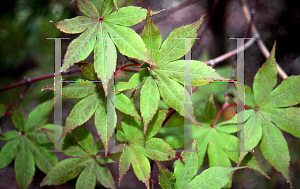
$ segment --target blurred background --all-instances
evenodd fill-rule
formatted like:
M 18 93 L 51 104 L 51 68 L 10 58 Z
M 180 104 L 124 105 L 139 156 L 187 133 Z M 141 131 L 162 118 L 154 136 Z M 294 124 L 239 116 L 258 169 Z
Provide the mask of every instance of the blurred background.
M 1 0 L 0 13 L 0 88 L 25 79 L 52 73 L 54 69 L 54 40 L 47 40 L 46 37 L 67 37 L 72 39 L 63 41 L 62 49 L 64 54 L 68 45 L 77 35 L 71 35 L 60 32 L 49 20 L 56 22 L 68 18 L 72 18 L 82 14 L 77 8 L 75 3 L 70 4 L 70 0 L 14 0 Z M 196 41 L 192 49 L 192 59 L 205 61 L 216 57 L 236 48 L 236 40 L 230 40 L 229 37 L 243 37 L 247 29 L 248 24 L 244 14 L 239 0 L 118 0 L 118 8 L 130 5 L 147 8 L 149 3 L 151 10 L 155 11 L 165 9 L 165 11 L 152 17 L 164 40 L 175 28 L 189 24 L 199 19 L 202 14 L 206 14 L 204 21 L 197 35 L 202 39 Z M 266 46 L 270 51 L 275 39 L 276 41 L 276 59 L 279 64 L 288 75 L 300 75 L 300 40 L 299 36 L 300 30 L 300 6 L 298 2 L 293 0 L 247 0 L 246 4 L 253 13 L 253 22 Z M 274 170 L 263 158 L 258 148 L 256 152 L 262 167 L 272 179 L 271 181 L 252 170 L 242 170 L 235 173 L 232 188 L 289 188 L 281 174 Z M 52 77 L 51 78 L 32 83 L 20 104 L 19 108 L 26 116 L 40 103 L 54 97 L 53 93 L 48 91 L 41 92 L 41 88 L 54 82 Z M 284 132 L 283 133 L 288 143 L 291 157 L 290 170 L 294 188 L 300 188 L 300 140 Z M 252 85 L 254 75 L 265 60 L 256 43 L 245 51 L 245 70 L 246 84 Z M 18 188 L 15 179 L 13 163 L 0 171 L 0 188 Z M 0 92 L 0 103 L 8 104 L 11 100 L 16 105 L 26 85 Z M 202 111 L 210 93 L 205 94 L 206 88 L 197 90 L 193 97 L 195 112 Z M 144 188 L 143 184 L 139 182 L 131 168 L 122 181 L 123 188 Z M 226 77 L 230 77 L 232 65 L 237 57 L 233 56 L 214 67 L 221 74 Z M 226 87 L 212 87 L 218 107 L 222 106 L 223 100 Z M 0 119 L 0 125 L 3 132 L 14 129 L 9 116 L 5 116 Z M 39 188 L 39 184 L 45 175 L 37 169 L 33 182 L 29 188 Z M 64 99 L 64 113 L 63 118 L 67 117 L 76 100 Z M 175 113 L 166 125 L 180 125 L 183 119 Z M 132 74 L 121 71 L 118 79 L 126 81 Z M 118 177 L 117 164 L 109 167 L 115 179 Z M 157 170 L 156 164 L 152 173 L 155 184 L 155 189 L 159 187 L 156 174 Z M 144 22 L 132 27 L 140 35 L 144 24 Z M 76 180 L 72 180 L 65 184 L 63 188 L 74 188 Z M 100 11 L 103 0 L 91 0 Z M 223 114 L 224 119 L 228 119 L 225 114 L 229 114 L 229 119 L 235 112 L 234 108 Z M 127 58 L 118 54 L 118 65 Z M 203 166 L 208 167 L 207 156 Z M 53 187 L 42 187 L 45 188 L 62 188 L 61 186 Z M 92 55 L 86 61 L 92 62 Z M 101 188 L 101 184 L 97 182 L 97 188 Z M 0 140 L 1 147 L 6 143 Z M 278 77 L 278 84 L 283 80 Z M 246 37 L 252 37 L 251 33 Z

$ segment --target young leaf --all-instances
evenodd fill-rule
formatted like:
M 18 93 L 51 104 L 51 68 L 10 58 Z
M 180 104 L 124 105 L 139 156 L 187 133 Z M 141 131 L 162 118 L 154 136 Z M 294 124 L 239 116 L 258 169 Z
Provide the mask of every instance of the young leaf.
M 179 114 L 183 116 L 187 116 L 186 119 L 190 120 L 192 123 L 198 126 L 202 126 L 197 122 L 196 116 L 195 118 L 193 107 L 192 110 L 192 114 L 184 115 L 186 114 L 184 106 L 185 100 L 191 101 L 191 98 L 189 98 L 185 99 L 185 96 L 191 97 L 188 93 L 185 88 L 176 82 L 163 75 L 158 72 L 154 72 L 157 73 L 157 74 L 159 82 L 158 83 L 158 87 L 161 95 L 165 103 L 169 106 L 175 109 Z M 192 102 L 189 103 L 192 104 Z
M 19 152 L 16 157 L 15 163 L 15 167 L 16 179 L 18 184 L 21 189 L 26 189 L 30 184 L 33 178 L 35 171 L 35 166 L 34 157 L 30 150 L 27 148 L 26 143 L 24 138 L 22 138 L 20 144 L 20 148 Z
M 224 187 L 231 179 L 232 178 L 232 174 L 235 170 L 242 169 L 239 167 L 240 168 L 224 167 L 212 167 L 210 168 L 205 170 L 199 175 L 194 178 L 188 185 L 189 189 L 200 188 L 206 189 L 212 188 L 216 188 L 216 189 Z
M 144 135 L 146 135 L 147 128 L 149 123 L 152 119 L 158 109 L 159 102 L 160 100 L 160 96 L 158 88 L 156 82 L 152 77 L 148 77 L 145 82 L 141 89 L 140 96 L 140 102 L 141 100 L 140 106 L 141 114 L 143 118 L 144 128 Z
M 98 97 L 97 99 L 98 94 L 96 93 L 94 93 L 83 99 L 78 103 L 75 105 L 71 112 L 66 120 L 66 124 L 63 130 L 62 137 L 64 137 L 69 131 L 73 130 L 77 127 L 85 123 L 94 113 L 98 104 Z

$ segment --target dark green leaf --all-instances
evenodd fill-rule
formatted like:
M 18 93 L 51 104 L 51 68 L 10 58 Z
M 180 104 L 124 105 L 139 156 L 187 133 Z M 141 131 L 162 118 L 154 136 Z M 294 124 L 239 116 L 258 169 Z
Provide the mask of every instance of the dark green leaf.
M 0 169 L 2 169 L 11 163 L 12 161 L 16 156 L 19 150 L 20 143 L 20 139 L 17 139 L 10 141 L 5 144 L 1 150 L 0 155 L 0 160 L 1 158 L 0 165 Z
M 76 189 L 91 189 L 95 188 L 96 184 L 96 178 L 94 164 L 93 162 L 89 162 L 82 172 L 81 173 L 78 178 L 76 184 Z
M 91 134 L 84 126 L 79 126 L 81 127 L 77 127 L 74 131 L 74 137 L 76 141 L 85 151 L 91 155 L 93 154 L 94 148 L 93 144 L 94 144 L 93 136 Z
M 12 114 L 11 118 L 14 125 L 16 129 L 18 129 L 20 132 L 24 132 L 25 130 L 25 118 L 24 116 L 16 107 L 12 106 Z
M 108 168 L 103 165 L 98 165 L 100 164 L 95 163 L 95 174 L 97 179 L 101 184 L 107 188 L 111 188 L 114 189 L 116 188 L 114 182 L 113 178 L 110 171 L 109 172 Z

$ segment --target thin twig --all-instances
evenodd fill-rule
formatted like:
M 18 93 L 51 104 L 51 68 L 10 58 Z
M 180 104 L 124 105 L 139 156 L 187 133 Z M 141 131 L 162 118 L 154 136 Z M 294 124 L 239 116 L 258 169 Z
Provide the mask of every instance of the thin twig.
M 269 58 L 270 54 L 270 52 L 267 48 L 264 43 L 261 39 L 259 34 L 254 24 L 255 23 L 252 23 L 251 28 L 251 32 L 252 34 L 257 36 L 258 38 L 257 42 L 258 46 L 262 53 L 265 57 L 266 59 Z M 244 0 L 240 0 L 240 1 L 242 5 L 242 9 L 246 18 L 248 22 L 251 20 L 251 15 L 249 9 Z M 284 71 L 278 64 L 279 63 L 275 62 L 278 73 L 282 79 L 286 79 L 288 77 L 286 73 Z

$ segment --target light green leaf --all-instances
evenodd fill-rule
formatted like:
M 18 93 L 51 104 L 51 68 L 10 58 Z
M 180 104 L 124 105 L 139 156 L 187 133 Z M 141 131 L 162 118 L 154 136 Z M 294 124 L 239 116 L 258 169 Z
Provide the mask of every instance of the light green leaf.
M 159 173 L 158 177 L 160 186 L 164 189 L 173 189 L 175 186 L 176 179 L 173 173 L 171 172 L 166 168 L 161 165 L 158 161 L 154 159 L 157 165 Z
M 97 39 L 97 40 L 95 44 L 94 51 L 94 63 L 95 71 L 97 75 L 99 79 L 100 77 L 106 96 L 108 92 L 108 86 L 107 86 L 110 79 L 112 79 L 114 72 L 116 68 L 116 64 L 117 54 L 115 46 L 112 40 L 107 33 L 104 28 L 104 24 L 100 22 L 98 30 Z
M 205 108 L 205 115 L 206 119 L 211 126 L 214 122 L 218 113 L 217 110 L 217 109 L 215 105 L 213 97 L 213 93 L 212 93 L 209 98 Z
M 86 30 L 77 38 L 72 41 L 68 47 L 64 58 L 62 67 L 61 68 L 61 72 L 66 70 L 71 66 L 73 66 L 75 62 L 76 63 L 86 59 L 92 51 L 94 47 L 94 45 L 96 41 L 96 33 L 98 28 L 98 24 L 96 24 Z
M 98 154 L 101 149 L 102 151 L 103 145 L 103 144 L 101 140 L 98 140 L 95 145 L 94 148 L 93 156 L 94 154 L 94 156 Z
M 154 136 L 158 133 L 162 126 L 162 124 L 165 119 L 168 112 L 168 110 L 159 110 L 155 115 L 149 124 L 148 128 L 147 129 L 146 138 L 150 138 Z
M 149 71 L 146 69 L 144 69 L 134 74 L 133 75 L 129 80 L 128 82 L 118 82 L 116 86 L 116 91 L 122 91 L 135 88 L 143 84 L 149 75 Z
M 79 66 L 80 64 L 81 70 L 81 74 L 86 78 L 90 80 L 98 80 L 97 76 L 94 69 L 94 65 L 90 63 L 78 63 Z
M 209 161 L 209 167 L 218 166 L 230 167 L 231 165 L 230 161 L 228 157 L 222 148 L 219 141 L 220 139 L 219 133 L 214 130 L 212 130 L 212 132 L 210 136 L 210 140 L 208 144 L 208 148 L 207 150 Z M 235 149 L 230 149 L 233 150 Z
M 15 131 L 9 131 L 5 133 L 4 133 L 2 137 L 0 134 L 0 140 L 9 141 L 7 140 L 12 140 L 12 139 L 20 137 L 19 132 Z
M 225 78 L 220 75 L 212 68 L 208 66 L 204 63 L 199 61 L 194 60 L 188 61 L 192 64 L 191 65 L 192 86 L 203 86 L 209 84 L 209 82 L 217 80 L 223 80 L 227 79 Z M 185 82 L 184 79 L 186 75 L 185 66 L 186 63 L 189 63 L 184 60 L 177 60 L 179 61 L 174 61 L 167 64 L 164 64 L 160 65 L 160 69 L 156 69 L 155 71 L 160 73 L 171 78 L 180 83 L 184 85 Z
M 269 120 L 271 120 L 281 129 L 285 131 L 290 133 L 296 137 L 300 138 L 300 108 L 297 108 L 291 107 L 287 109 L 268 107 L 266 106 L 260 111 L 263 116 Z
M 145 20 L 147 14 L 147 10 L 140 7 L 131 6 L 127 6 L 127 7 L 120 8 L 118 12 L 116 11 L 115 11 L 109 15 L 104 17 L 104 21 L 108 23 L 111 23 L 124 26 L 132 26 L 137 24 Z M 159 12 L 154 12 L 157 13 Z
M 58 163 L 57 159 L 54 153 L 52 152 L 51 151 L 51 145 L 39 145 L 34 139 L 33 141 L 29 139 L 26 137 L 24 137 L 24 141 L 26 141 L 27 147 L 28 148 L 29 148 L 34 157 L 36 165 L 37 165 L 39 169 L 46 173 L 53 167 Z
M 188 114 L 185 109 L 184 107 L 185 101 L 190 101 L 189 104 L 192 104 L 191 98 L 186 89 L 182 86 L 176 82 L 172 80 L 158 72 L 156 72 L 159 80 L 158 85 L 160 93 L 165 103 L 169 106 L 173 108 L 182 116 L 186 116 L 185 118 L 189 120 L 194 124 L 198 126 L 202 126 L 197 122 L 197 120 L 194 114 L 194 110 L 192 106 L 192 114 Z M 185 96 L 187 96 L 190 98 L 185 99 Z
M 189 189 L 201 188 L 202 189 L 219 189 L 225 186 L 230 181 L 232 177 L 232 173 L 236 170 L 240 169 L 242 168 L 223 167 L 212 167 L 210 168 L 205 170 L 199 175 L 194 178 L 189 184 Z
M 0 104 L 0 118 L 5 115 L 6 111 L 7 111 L 8 105 L 4 104 Z
M 141 36 L 146 46 L 146 47 L 149 51 L 149 55 L 152 60 L 155 60 L 155 58 L 159 51 L 160 45 L 161 47 L 162 39 L 159 31 L 157 28 L 154 24 L 151 18 L 150 13 L 150 7 L 148 7 L 147 16 L 144 28 Z
M 16 129 L 17 129 L 21 132 L 24 132 L 25 130 L 25 118 L 23 114 L 14 106 L 12 106 L 12 113 L 11 118 L 14 125 Z
M 267 120 L 263 119 L 261 124 L 263 125 L 262 130 L 263 135 L 262 136 L 261 142 L 259 145 L 261 149 L 263 155 L 266 160 L 278 171 L 282 173 L 286 180 L 290 182 L 291 180 L 289 173 L 289 167 L 290 157 L 287 143 L 280 130 L 273 125 Z
M 33 177 L 35 173 L 35 164 L 34 157 L 30 150 L 28 148 L 26 144 L 26 142 L 24 138 L 21 138 L 20 144 L 20 148 L 19 152 L 16 156 L 15 163 L 15 167 L 16 179 L 18 184 L 21 189 L 25 189 L 29 186 L 32 181 Z
M 51 185 L 59 185 L 64 183 L 76 177 L 85 166 L 85 164 L 84 164 L 87 160 L 88 159 L 78 158 L 68 158 L 60 162 L 48 172 L 46 176 L 41 183 L 40 186 Z
M 252 115 L 249 120 L 245 123 L 244 129 L 244 133 L 243 130 L 242 130 L 240 134 L 240 139 L 242 143 L 241 143 L 240 147 L 240 151 L 239 162 L 241 162 L 245 155 L 248 153 L 247 150 L 251 150 L 258 144 L 261 139 L 262 135 L 262 127 L 261 123 L 262 119 L 261 118 L 258 114 L 258 112 L 252 111 Z M 244 144 L 243 142 L 244 140 Z
M 152 77 L 148 77 L 145 82 L 141 89 L 140 96 L 140 108 L 141 114 L 143 118 L 144 128 L 144 135 L 146 135 L 146 133 L 148 126 L 149 123 L 152 119 L 158 109 L 159 102 L 160 100 L 160 96 L 158 88 L 156 82 Z
M 97 17 L 95 18 L 99 17 L 99 14 L 97 8 L 95 6 L 91 1 L 87 0 L 76 0 L 76 3 L 79 10 L 85 15 L 91 17 Z
M 143 155 L 141 153 L 138 148 L 134 145 L 130 145 L 130 147 L 128 147 L 129 154 L 131 161 L 132 166 L 136 176 L 137 176 L 137 178 L 145 184 L 147 188 L 150 188 L 149 184 L 150 176 L 150 164 L 148 159 Z
M 92 94 L 87 97 L 83 99 L 75 105 L 71 111 L 71 112 L 66 120 L 66 124 L 64 128 L 63 127 L 62 137 L 64 137 L 69 131 L 73 130 L 77 127 L 83 124 L 90 119 L 90 118 L 94 113 L 99 102 L 99 99 L 97 98 L 98 94 L 96 93 L 94 94 Z
M 162 45 L 158 56 L 155 61 L 159 66 L 164 64 L 178 59 L 185 55 L 191 48 L 191 46 L 189 49 L 185 49 L 185 38 L 197 38 L 197 31 L 202 23 L 204 14 L 202 15 L 200 19 L 197 21 L 189 25 L 183 26 L 172 31 Z M 191 44 L 193 44 L 195 40 L 191 39 Z
M 138 119 L 139 120 L 141 120 L 140 116 L 137 112 L 134 106 L 131 102 L 129 98 L 125 95 L 123 93 L 119 93 L 119 94 L 115 96 L 115 107 L 120 111 L 126 114 L 134 117 Z
M 111 188 L 114 189 L 116 188 L 114 182 L 113 178 L 111 174 L 111 173 L 107 167 L 103 165 L 99 165 L 98 163 L 95 163 L 95 172 L 97 180 L 104 186 L 107 188 Z
M 49 22 L 51 22 L 61 31 L 65 33 L 73 34 L 80 33 L 84 31 L 88 28 L 92 27 L 95 23 L 96 19 L 84 16 L 77 16 L 77 17 L 70 19 L 65 19 L 61 21 L 55 23 L 51 21 Z
M 121 54 L 146 62 L 152 65 L 156 66 L 156 64 L 152 62 L 148 54 L 147 49 L 141 38 L 136 32 L 129 28 L 123 26 L 119 26 L 111 23 L 105 23 L 105 27 L 109 34 L 111 38 L 114 38 L 114 42 L 115 44 L 118 48 Z
M 167 161 L 175 158 L 175 155 L 176 153 L 170 145 L 163 140 L 159 138 L 151 138 L 146 141 L 146 154 L 149 158 L 153 159 L 154 158 L 158 160 L 159 161 Z
M 27 121 L 25 125 L 25 131 L 27 132 L 32 130 L 37 129 L 37 126 L 41 126 L 45 124 L 46 124 L 47 121 L 51 112 L 53 109 L 54 102 L 53 100 L 49 100 L 37 106 L 29 115 Z
M 128 170 L 130 166 L 131 159 L 129 150 L 127 149 L 130 147 L 126 146 L 123 151 L 123 152 L 120 157 L 119 164 L 119 187 L 121 182 L 121 181 L 124 175 Z
M 253 86 L 254 98 L 257 106 L 261 106 L 265 103 L 264 101 L 268 99 L 271 91 L 275 86 L 277 81 L 277 70 L 275 64 L 275 49 L 276 43 L 274 43 L 272 50 L 269 57 L 260 69 L 259 69 L 254 78 Z
M 143 133 L 142 130 L 142 123 L 135 118 L 130 116 L 124 115 L 123 118 L 122 125 L 122 129 L 124 133 L 124 136 L 128 142 L 133 143 L 138 143 L 142 140 L 144 139 Z
M 300 81 L 300 77 L 299 75 L 297 76 L 291 76 L 281 82 L 279 86 L 274 89 L 271 93 L 270 97 L 264 101 L 267 102 L 271 103 L 275 106 L 273 107 L 283 107 L 292 106 L 300 103 L 300 84 L 299 86 Z
M 74 137 L 76 141 L 85 151 L 91 155 L 93 154 L 94 149 L 93 145 L 94 143 L 93 136 L 91 134 L 84 126 L 79 126 L 81 127 L 77 127 L 74 131 Z
M 111 0 L 104 0 L 102 5 L 101 12 L 101 17 L 104 17 L 110 14 L 113 9 L 114 5 L 113 6 L 113 1 Z
M 192 143 L 191 147 L 184 151 L 181 155 L 185 162 L 185 165 L 179 158 L 174 164 L 174 172 L 176 179 L 175 189 L 176 188 L 178 189 L 183 188 L 187 188 L 188 185 L 198 170 L 198 155 L 196 145 L 197 147 L 197 140 L 194 140 Z
M 20 143 L 20 139 L 17 139 L 10 141 L 5 144 L 1 150 L 0 155 L 0 160 L 1 158 L 0 165 L 0 169 L 2 169 L 11 163 L 12 161 L 16 156 L 19 150 Z
M 91 189 L 95 188 L 96 184 L 96 178 L 94 164 L 93 162 L 89 162 L 88 164 L 81 173 L 78 178 L 76 182 L 76 189 Z

